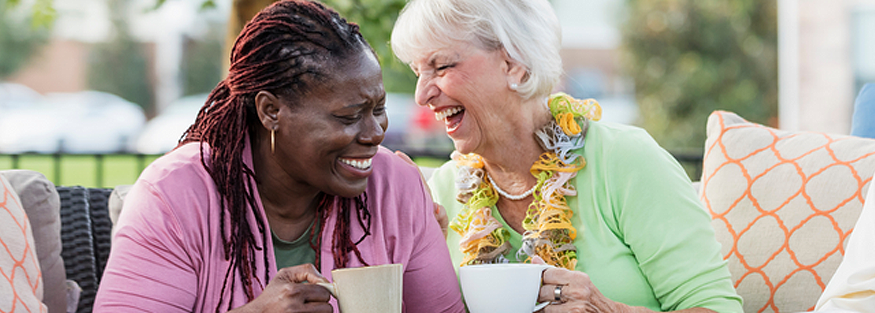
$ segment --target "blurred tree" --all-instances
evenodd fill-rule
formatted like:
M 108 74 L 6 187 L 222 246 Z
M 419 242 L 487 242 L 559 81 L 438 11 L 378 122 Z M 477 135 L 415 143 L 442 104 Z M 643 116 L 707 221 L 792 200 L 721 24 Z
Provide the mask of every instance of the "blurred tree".
M 181 71 L 183 87 L 183 95 L 190 95 L 202 93 L 208 93 L 222 80 L 223 72 L 222 68 L 224 36 L 223 27 L 220 26 L 209 27 L 210 31 L 206 35 L 198 39 L 186 38 L 181 65 Z
M 715 109 L 732 111 L 751 121 L 774 126 L 777 112 L 777 1 L 741 0 L 709 1 L 685 0 L 627 0 L 629 11 L 628 19 L 623 27 L 623 65 L 627 75 L 634 79 L 636 98 L 641 110 L 642 125 L 667 149 L 702 149 L 705 138 L 705 126 L 708 115 Z
M 413 93 L 415 89 L 416 78 L 410 68 L 395 57 L 391 50 L 389 42 L 392 29 L 399 13 L 406 3 L 406 0 L 322 0 L 328 5 L 335 9 L 348 20 L 359 24 L 362 34 L 376 52 L 382 66 L 384 83 L 387 92 Z
M 50 23 L 45 23 L 41 19 L 44 15 L 13 14 L 13 10 L 15 9 L 16 1 L 10 0 L 2 0 L 0 3 L 0 79 L 6 78 L 16 72 L 22 67 L 25 66 L 34 55 L 38 55 L 37 51 L 47 43 L 50 34 L 49 29 Z
M 395 58 L 389 45 L 391 31 L 398 14 L 405 4 L 406 0 L 322 0 L 322 2 L 336 10 L 349 21 L 359 24 L 362 34 L 376 52 L 383 68 L 383 76 L 385 88 L 389 92 L 413 93 L 416 79 L 408 67 Z M 224 62 L 228 62 L 231 47 L 244 24 L 248 21 L 263 8 L 274 2 L 274 0 L 234 0 L 228 24 Z
M 89 68 L 87 76 L 89 88 L 114 94 L 139 105 L 150 115 L 154 113 L 154 107 L 152 90 L 149 78 L 149 66 L 142 45 L 133 39 L 130 34 L 125 16 L 127 0 L 108 0 L 114 33 L 109 41 L 95 45 L 90 54 L 88 62 Z

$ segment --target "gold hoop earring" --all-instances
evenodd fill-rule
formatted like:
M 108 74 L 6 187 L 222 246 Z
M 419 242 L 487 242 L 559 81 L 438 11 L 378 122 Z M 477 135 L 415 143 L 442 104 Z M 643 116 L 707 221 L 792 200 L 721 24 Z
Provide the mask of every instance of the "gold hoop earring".
M 275 130 L 273 129 L 272 128 L 270 132 L 271 148 L 271 153 L 274 154 L 275 152 Z

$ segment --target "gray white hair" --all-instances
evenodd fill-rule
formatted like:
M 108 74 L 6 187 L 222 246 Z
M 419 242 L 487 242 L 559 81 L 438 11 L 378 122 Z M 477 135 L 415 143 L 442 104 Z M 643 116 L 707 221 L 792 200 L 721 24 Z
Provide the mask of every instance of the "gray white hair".
M 559 51 L 561 47 L 561 28 L 554 12 L 547 0 L 410 0 L 401 12 L 394 26 L 391 37 L 391 45 L 396 56 L 405 63 L 410 63 L 417 54 L 460 43 L 469 43 L 488 51 L 492 51 L 503 48 L 512 59 L 526 67 L 527 74 L 516 90 L 525 99 L 536 97 L 547 97 L 562 74 L 562 63 Z

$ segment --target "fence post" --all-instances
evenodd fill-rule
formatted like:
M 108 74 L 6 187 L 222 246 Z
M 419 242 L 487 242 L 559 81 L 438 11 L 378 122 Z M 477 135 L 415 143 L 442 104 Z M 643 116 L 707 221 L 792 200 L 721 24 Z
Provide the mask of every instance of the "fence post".
M 62 175 L 61 174 L 61 152 L 57 152 L 53 154 L 53 167 L 54 176 L 53 180 L 55 185 L 62 185 L 61 180 Z
M 96 170 L 96 184 L 97 188 L 102 188 L 104 187 L 103 182 L 103 166 L 104 164 L 103 159 L 104 155 L 100 154 L 96 154 L 95 156 Z

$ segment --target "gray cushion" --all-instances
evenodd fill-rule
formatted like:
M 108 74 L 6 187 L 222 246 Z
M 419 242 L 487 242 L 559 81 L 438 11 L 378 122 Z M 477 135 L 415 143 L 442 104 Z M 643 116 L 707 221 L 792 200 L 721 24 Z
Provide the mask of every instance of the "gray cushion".
M 116 225 L 122 210 L 123 202 L 129 190 L 131 189 L 132 185 L 119 185 L 115 187 L 110 195 L 108 203 L 109 216 L 112 222 L 113 227 L 112 230 L 112 235 L 114 236 L 116 230 L 115 225 Z
M 56 313 L 66 312 L 66 277 L 64 264 L 61 255 L 62 246 L 60 233 L 61 225 L 59 212 L 60 208 L 59 197 L 54 185 L 41 173 L 28 170 L 6 170 L 0 172 L 11 184 L 21 200 L 24 209 L 33 228 L 33 234 L 36 251 L 43 277 L 44 287 L 44 301 L 50 313 Z

